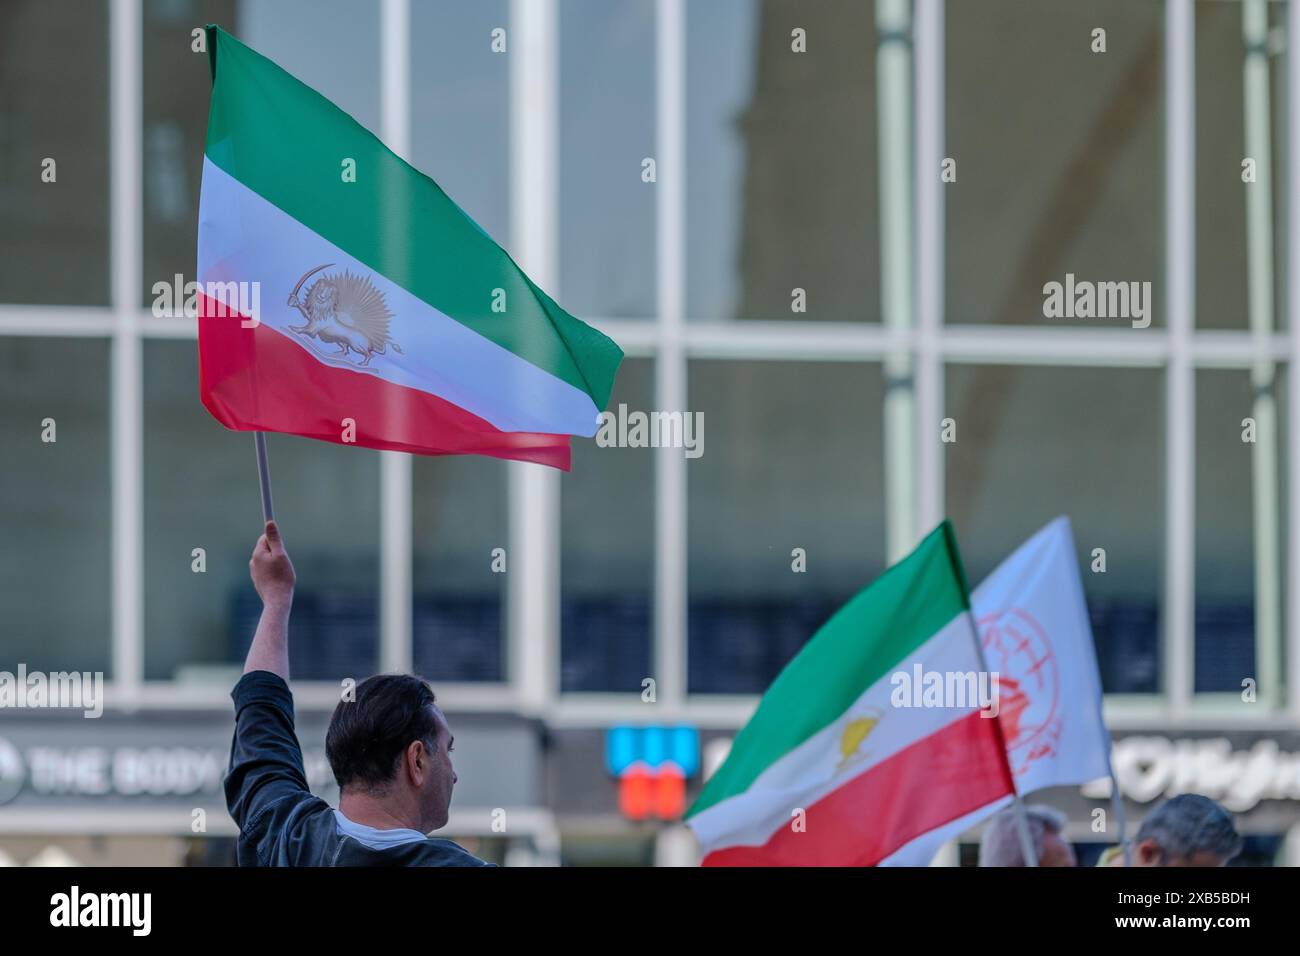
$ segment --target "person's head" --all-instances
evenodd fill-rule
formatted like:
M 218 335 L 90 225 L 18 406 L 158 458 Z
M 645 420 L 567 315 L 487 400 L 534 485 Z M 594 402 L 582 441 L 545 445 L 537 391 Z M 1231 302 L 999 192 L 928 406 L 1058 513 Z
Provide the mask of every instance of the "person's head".
M 342 795 L 362 794 L 391 808 L 395 816 L 417 820 L 423 833 L 445 826 L 453 788 L 457 780 L 450 758 L 453 738 L 444 717 L 435 704 L 435 693 L 423 679 L 405 675 L 377 675 L 362 681 L 355 689 L 355 700 L 343 699 L 335 708 L 326 736 L 326 754 Z
M 1132 853 L 1133 866 L 1219 867 L 1224 865 L 1240 852 L 1243 842 L 1229 813 L 1216 802 L 1202 795 L 1184 794 L 1167 800 L 1146 817 L 1138 831 Z
M 1073 848 L 1063 835 L 1067 817 L 1047 805 L 1029 805 L 1023 809 L 1040 867 L 1075 867 L 1077 863 Z M 985 829 L 981 837 L 978 865 L 982 867 L 1022 867 L 1026 865 L 1021 847 L 1017 809 L 1013 806 L 1000 811 Z

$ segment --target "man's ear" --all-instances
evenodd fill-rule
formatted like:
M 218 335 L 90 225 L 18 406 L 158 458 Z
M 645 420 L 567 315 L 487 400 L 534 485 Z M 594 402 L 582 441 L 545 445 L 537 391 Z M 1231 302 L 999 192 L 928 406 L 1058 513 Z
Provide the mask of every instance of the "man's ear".
M 424 774 L 428 772 L 428 763 L 424 760 L 425 754 L 425 748 L 422 741 L 417 740 L 409 743 L 405 753 L 407 767 L 413 783 L 418 785 L 421 781 Z
M 1144 866 L 1157 866 L 1161 861 L 1163 853 L 1159 845 L 1154 839 L 1149 838 L 1140 842 L 1135 849 L 1135 863 Z

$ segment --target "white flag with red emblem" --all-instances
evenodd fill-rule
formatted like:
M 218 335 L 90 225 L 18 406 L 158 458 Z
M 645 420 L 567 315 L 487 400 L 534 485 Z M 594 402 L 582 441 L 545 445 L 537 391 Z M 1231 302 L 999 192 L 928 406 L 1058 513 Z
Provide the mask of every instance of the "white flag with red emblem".
M 1017 791 L 1022 794 L 1048 787 L 1081 784 L 1109 775 L 1110 738 L 1102 717 L 1102 688 L 1069 518 L 1059 517 L 1044 527 L 997 567 L 971 595 L 971 605 L 978 623 L 988 669 L 998 674 L 999 713 Z

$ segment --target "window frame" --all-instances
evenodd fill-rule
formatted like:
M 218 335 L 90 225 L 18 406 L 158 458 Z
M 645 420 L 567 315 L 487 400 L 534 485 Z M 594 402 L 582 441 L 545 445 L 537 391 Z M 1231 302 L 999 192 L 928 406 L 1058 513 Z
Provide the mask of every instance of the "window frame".
M 937 423 L 944 415 L 944 371 L 949 363 L 1161 368 L 1165 373 L 1165 574 L 1161 620 L 1164 691 L 1157 695 L 1108 695 L 1105 714 L 1116 730 L 1181 723 L 1266 729 L 1300 721 L 1300 469 L 1286 461 L 1282 635 L 1287 692 L 1243 710 L 1233 694 L 1194 694 L 1195 372 L 1204 368 L 1250 369 L 1259 360 L 1274 362 L 1282 375 L 1299 364 L 1300 286 L 1300 164 L 1285 163 L 1287 278 L 1287 332 L 1197 330 L 1195 323 L 1195 1 L 1166 0 L 1164 29 L 1166 327 L 1133 335 L 1122 329 L 1066 327 L 1032 328 L 944 324 L 944 193 L 936 171 L 944 154 L 945 0 L 915 0 L 912 39 L 915 323 L 909 327 L 808 322 L 694 322 L 685 315 L 686 0 L 655 0 L 655 149 L 662 176 L 656 186 L 656 315 L 635 319 L 587 318 L 635 356 L 654 359 L 657 407 L 688 409 L 687 364 L 691 359 L 881 361 L 903 356 L 912 362 L 916 421 Z M 195 326 L 149 315 L 140 298 L 142 243 L 142 0 L 110 2 L 110 306 L 102 307 L 0 305 L 0 335 L 111 338 L 112 679 L 106 686 L 110 708 L 228 707 L 226 692 L 143 680 L 143 342 L 150 338 L 196 338 Z M 438 688 L 460 710 L 533 712 L 572 726 L 650 719 L 637 687 L 621 694 L 559 693 L 559 475 L 539 466 L 510 462 L 508 484 L 510 575 L 507 587 L 507 680 L 492 684 L 449 684 Z M 542 287 L 553 287 L 558 276 L 559 0 L 510 0 L 511 250 Z M 661 449 L 655 457 L 654 670 L 658 696 L 653 718 L 734 729 L 751 714 L 758 697 L 687 694 L 687 461 Z M 411 461 L 405 454 L 384 453 L 381 468 L 380 663 L 385 670 L 411 669 L 412 567 Z M 410 0 L 385 0 L 380 4 L 382 136 L 401 155 L 410 141 Z M 914 448 L 915 528 L 931 528 L 944 514 L 944 455 L 942 443 L 921 441 Z M 1300 388 L 1289 383 L 1283 448 L 1300 449 Z M 294 686 L 304 707 L 332 706 L 338 688 L 317 681 Z M 1300 55 L 1287 58 L 1287 115 L 1300 100 Z M 1300 50 L 1299 1 L 1285 11 L 1289 50 Z M 1300 121 L 1288 128 L 1286 155 L 1300 155 Z

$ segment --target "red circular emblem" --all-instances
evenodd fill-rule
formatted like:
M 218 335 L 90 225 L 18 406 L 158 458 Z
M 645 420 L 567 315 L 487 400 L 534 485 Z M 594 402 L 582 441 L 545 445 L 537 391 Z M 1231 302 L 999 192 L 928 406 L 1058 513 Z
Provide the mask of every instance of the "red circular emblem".
M 1052 645 L 1043 627 L 1026 610 L 1012 607 L 977 620 L 988 669 L 999 674 L 998 718 L 1001 722 L 1012 770 L 1016 775 L 1023 774 L 1034 760 L 1056 753 L 1062 724 L 1058 711 L 1060 677 Z

